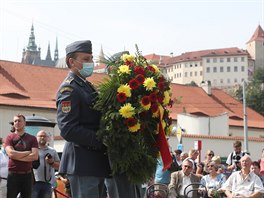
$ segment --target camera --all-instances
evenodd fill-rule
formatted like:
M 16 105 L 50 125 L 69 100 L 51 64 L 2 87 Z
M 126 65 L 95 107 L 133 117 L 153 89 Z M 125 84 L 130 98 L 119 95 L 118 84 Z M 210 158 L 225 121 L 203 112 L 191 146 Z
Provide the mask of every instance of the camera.
M 45 156 L 45 159 L 47 157 L 49 159 L 53 158 L 51 157 L 53 156 L 49 153 L 48 152 Z
M 233 159 L 235 163 L 238 163 L 240 161 L 241 157 L 241 156 L 236 154 L 236 155 L 233 156 Z

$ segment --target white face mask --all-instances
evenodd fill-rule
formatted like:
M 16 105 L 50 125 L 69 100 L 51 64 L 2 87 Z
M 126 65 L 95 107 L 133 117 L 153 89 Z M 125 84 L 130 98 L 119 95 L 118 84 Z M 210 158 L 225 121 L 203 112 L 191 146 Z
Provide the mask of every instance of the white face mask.
M 94 67 L 94 63 L 93 62 L 91 63 L 82 63 L 83 65 L 83 67 L 80 71 L 79 69 L 79 73 L 81 74 L 81 76 L 85 78 L 91 76 L 93 72 Z

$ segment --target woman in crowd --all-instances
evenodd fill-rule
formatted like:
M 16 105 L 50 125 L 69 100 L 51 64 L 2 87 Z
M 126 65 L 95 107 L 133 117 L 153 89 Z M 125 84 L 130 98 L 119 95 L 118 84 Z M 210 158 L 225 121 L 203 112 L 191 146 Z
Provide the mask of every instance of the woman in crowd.
M 206 155 L 205 160 L 197 165 L 196 175 L 201 177 L 208 174 L 207 166 L 211 161 L 214 156 L 214 152 L 212 150 L 208 150 L 206 153 Z
M 225 169 L 225 167 L 222 163 L 221 165 L 221 157 L 219 156 L 215 156 L 212 158 L 212 162 L 214 162 L 218 165 L 218 169 L 217 173 L 224 173 Z
M 206 175 L 202 177 L 201 182 L 202 185 L 206 187 L 207 191 L 210 192 L 211 190 L 215 190 L 216 191 L 221 188 L 225 181 L 226 181 L 226 177 L 225 175 L 221 173 L 217 173 L 219 166 L 214 162 L 209 162 L 207 165 L 207 169 L 209 173 L 209 174 Z

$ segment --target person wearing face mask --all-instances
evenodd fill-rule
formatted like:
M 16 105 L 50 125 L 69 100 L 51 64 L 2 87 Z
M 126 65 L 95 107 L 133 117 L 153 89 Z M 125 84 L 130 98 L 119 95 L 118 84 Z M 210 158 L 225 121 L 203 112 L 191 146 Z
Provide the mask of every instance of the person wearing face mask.
M 71 188 L 72 197 L 85 198 L 98 198 L 102 191 L 104 178 L 109 177 L 111 172 L 105 146 L 97 139 L 96 134 L 97 130 L 99 129 L 101 114 L 93 108 L 98 94 L 92 84 L 86 79 L 92 75 L 94 66 L 92 51 L 92 43 L 88 40 L 83 41 L 77 41 L 68 45 L 66 48 L 66 61 L 69 71 L 68 75 L 59 87 L 56 98 L 57 114 L 57 118 L 58 126 L 61 132 L 61 136 L 66 140 L 60 164 L 59 173 L 63 174 L 67 174 Z

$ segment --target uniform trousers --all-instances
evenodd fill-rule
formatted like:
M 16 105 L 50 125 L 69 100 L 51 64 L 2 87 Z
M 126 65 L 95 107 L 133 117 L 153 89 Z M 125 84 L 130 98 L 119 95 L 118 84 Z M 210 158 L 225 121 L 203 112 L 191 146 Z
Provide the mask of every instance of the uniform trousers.
M 71 192 L 72 197 L 75 198 L 96 198 L 100 197 L 101 192 L 102 194 L 103 188 L 104 178 L 99 177 L 87 176 L 69 175 L 68 174 L 68 178 L 70 182 Z

